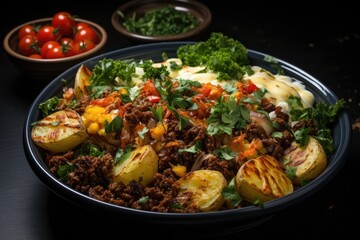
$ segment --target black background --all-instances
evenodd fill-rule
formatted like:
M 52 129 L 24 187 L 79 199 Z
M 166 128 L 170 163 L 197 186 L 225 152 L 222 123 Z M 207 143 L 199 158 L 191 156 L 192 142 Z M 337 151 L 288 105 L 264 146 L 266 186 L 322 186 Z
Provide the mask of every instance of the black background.
M 275 2 L 265 4 L 252 2 L 220 1 L 203 1 L 208 6 L 214 16 L 209 32 L 221 32 L 240 41 L 248 48 L 269 54 L 297 66 L 321 81 L 332 90 L 338 97 L 346 100 L 346 107 L 352 124 L 360 117 L 359 73 L 360 36 L 359 15 L 355 6 L 348 5 L 344 2 L 316 7 L 311 3 L 291 1 L 286 5 Z M 39 240 L 88 238 L 109 239 L 122 239 L 130 234 L 135 238 L 143 237 L 169 239 L 178 237 L 182 231 L 180 225 L 178 230 L 165 231 L 161 226 L 143 225 L 109 219 L 72 204 L 49 191 L 35 175 L 27 163 L 22 147 L 22 130 L 27 111 L 32 102 L 46 84 L 21 74 L 5 53 L 2 46 L 1 51 L 0 74 L 0 239 L 12 240 L 16 239 Z M 309 238 L 333 236 L 339 233 L 344 236 L 355 231 L 353 219 L 357 219 L 359 204 L 355 195 L 358 190 L 360 131 L 355 127 L 352 131 L 352 145 L 346 162 L 334 179 L 325 187 L 304 201 L 274 215 L 267 221 L 250 229 L 220 237 L 231 239 L 238 239 L 250 237 Z M 79 0 L 53 0 L 45 2 L 9 2 L 7 6 L 2 6 L 1 23 L 1 39 L 14 27 L 27 21 L 51 16 L 58 11 L 68 11 L 82 18 L 96 22 L 104 27 L 108 34 L 106 52 L 138 44 L 126 39 L 117 33 L 111 25 L 111 15 L 115 9 L 125 1 L 99 1 L 95 3 Z M 130 231 L 131 227 L 143 229 L 140 231 Z M 204 234 L 205 238 L 216 237 Z M 226 227 L 219 223 L 219 229 Z M 197 236 L 189 234 L 189 238 Z

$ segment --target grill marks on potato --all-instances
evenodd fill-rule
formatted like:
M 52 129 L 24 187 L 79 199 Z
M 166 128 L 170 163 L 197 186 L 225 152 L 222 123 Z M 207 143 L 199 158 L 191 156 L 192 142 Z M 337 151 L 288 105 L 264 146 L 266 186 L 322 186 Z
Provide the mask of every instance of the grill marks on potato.
M 65 152 L 75 147 L 85 140 L 87 135 L 80 116 L 77 112 L 69 109 L 65 110 L 62 110 L 54 113 L 37 122 L 32 131 L 32 138 L 35 143 L 36 144 L 43 148 L 53 152 Z
M 236 177 L 236 182 L 238 190 L 241 196 L 250 202 L 254 202 L 258 200 L 265 202 L 270 200 L 276 198 L 282 197 L 292 192 L 293 190 L 292 182 L 284 173 L 276 159 L 268 155 L 265 155 L 248 161 L 240 168 Z

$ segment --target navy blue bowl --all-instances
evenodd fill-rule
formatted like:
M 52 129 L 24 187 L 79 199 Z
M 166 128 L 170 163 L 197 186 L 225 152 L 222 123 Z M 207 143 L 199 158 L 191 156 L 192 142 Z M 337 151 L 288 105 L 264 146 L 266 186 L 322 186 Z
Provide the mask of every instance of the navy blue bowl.
M 338 120 L 333 129 L 335 150 L 328 162 L 328 166 L 322 174 L 308 184 L 283 197 L 265 203 L 263 208 L 250 206 L 239 209 L 201 213 L 185 213 L 187 214 L 153 212 L 133 209 L 102 202 L 85 195 L 72 189 L 51 174 L 44 160 L 42 150 L 35 145 L 31 138 L 31 123 L 40 119 L 39 103 L 62 93 L 63 81 L 64 78 L 72 85 L 76 72 L 82 63 L 92 68 L 101 58 L 126 59 L 162 61 L 162 53 L 167 52 L 169 57 L 176 57 L 176 51 L 179 46 L 194 42 L 172 42 L 168 43 L 153 43 L 131 47 L 106 53 L 90 59 L 76 65 L 64 72 L 48 84 L 31 105 L 23 128 L 23 144 L 29 165 L 42 182 L 51 190 L 63 198 L 88 209 L 117 218 L 129 220 L 134 219 L 138 222 L 184 225 L 191 226 L 222 223 L 227 223 L 231 231 L 244 229 L 265 221 L 277 212 L 302 201 L 318 191 L 334 178 L 346 160 L 346 156 L 350 145 L 350 134 L 351 130 L 348 114 L 344 111 L 339 115 Z M 337 96 L 321 82 L 302 70 L 284 61 L 278 59 L 278 65 L 284 70 L 286 75 L 300 81 L 314 94 L 316 102 L 321 101 L 333 104 L 338 100 Z M 270 71 L 275 72 L 270 63 L 264 61 L 265 53 L 249 50 L 248 54 L 252 65 L 260 66 Z

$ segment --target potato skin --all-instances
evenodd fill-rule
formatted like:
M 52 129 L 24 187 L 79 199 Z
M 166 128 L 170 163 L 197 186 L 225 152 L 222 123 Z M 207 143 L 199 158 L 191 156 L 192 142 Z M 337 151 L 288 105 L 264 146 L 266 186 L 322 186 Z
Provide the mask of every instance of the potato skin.
M 227 186 L 227 182 L 225 178 L 221 172 L 213 170 L 198 170 L 196 171 L 190 172 L 175 182 L 173 185 L 179 189 L 178 197 L 191 195 L 190 199 L 187 200 L 189 205 L 196 206 L 201 212 L 215 211 L 221 208 L 225 200 L 222 195 L 222 191 L 225 186 Z
M 90 77 L 92 73 L 90 69 L 84 65 L 81 65 L 76 74 L 75 78 L 74 89 L 74 93 L 77 100 L 80 100 L 84 98 L 85 97 L 89 96 L 89 94 L 87 88 L 89 85 L 90 87 Z
M 291 181 L 282 170 L 280 165 L 276 159 L 268 155 L 264 155 L 248 161 L 241 166 L 237 173 L 236 178 L 236 186 L 239 193 L 241 197 L 250 202 L 253 203 L 257 200 L 260 200 L 262 202 L 266 202 L 286 195 L 293 192 L 293 186 Z
M 126 185 L 133 180 L 138 181 L 144 186 L 148 185 L 152 181 L 156 174 L 158 169 L 158 157 L 153 149 L 150 145 L 146 145 L 139 147 L 132 152 L 128 159 L 118 165 L 114 166 L 112 174 L 114 174 L 112 178 L 114 182 L 121 182 Z
M 312 180 L 319 176 L 325 169 L 327 165 L 327 157 L 320 143 L 314 138 L 310 137 L 308 142 L 306 146 L 300 147 L 301 146 L 294 141 L 289 148 L 285 150 L 284 155 L 282 160 L 285 168 L 293 168 L 294 175 L 290 177 L 294 184 L 299 185 L 303 184 L 304 182 Z

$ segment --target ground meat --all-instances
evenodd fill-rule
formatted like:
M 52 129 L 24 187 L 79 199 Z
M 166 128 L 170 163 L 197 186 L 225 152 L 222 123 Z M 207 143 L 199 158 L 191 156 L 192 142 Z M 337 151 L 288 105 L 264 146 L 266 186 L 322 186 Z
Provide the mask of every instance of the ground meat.
M 76 190 L 84 193 L 88 193 L 90 188 L 99 185 L 103 186 L 107 186 L 108 182 L 108 175 L 110 174 L 113 167 L 113 157 L 109 154 L 107 154 L 102 157 L 86 156 L 81 156 L 72 161 L 71 163 L 74 166 L 75 170 L 69 173 L 67 177 L 67 184 L 72 187 Z
M 67 164 L 74 158 L 74 152 L 72 151 L 70 151 L 62 155 L 47 155 L 46 160 L 47 160 L 47 164 L 49 168 L 51 173 L 57 176 L 58 176 L 57 171 L 59 167 L 59 166 Z
M 261 100 L 261 104 L 260 104 L 263 109 L 267 112 L 271 112 L 275 110 L 275 105 L 271 103 L 269 99 L 265 98 L 262 98 Z
M 294 140 L 295 138 L 293 134 L 290 131 L 286 130 L 282 132 L 282 137 L 280 138 L 271 138 L 263 139 L 262 142 L 264 146 L 267 150 L 267 154 L 272 156 L 279 160 L 281 160 L 281 158 L 284 152 L 284 150 L 288 148 Z
M 186 166 L 191 164 L 192 163 L 188 163 L 189 159 L 190 158 L 188 153 L 184 152 L 183 153 L 179 153 L 179 148 L 176 146 L 172 147 L 166 147 L 161 149 L 158 153 L 158 166 L 159 172 L 161 172 L 170 167 L 169 163 L 171 163 L 177 165 L 177 164 L 184 165 Z
M 222 160 L 218 157 L 214 155 L 209 155 L 203 162 L 201 166 L 200 165 L 200 169 L 203 169 L 216 170 L 222 173 L 225 178 L 229 181 L 234 177 L 235 173 L 234 174 L 234 169 L 230 166 L 230 162 L 225 160 Z
M 294 132 L 304 127 L 305 128 L 310 128 L 310 130 L 309 134 L 312 135 L 316 135 L 317 131 L 317 128 L 313 120 L 311 119 L 307 120 L 301 120 L 296 123 L 293 127 L 293 130 Z
M 276 106 L 275 113 L 278 119 L 279 118 L 280 118 L 284 120 L 284 122 L 287 122 L 285 123 L 289 122 L 289 115 L 286 113 L 281 111 L 282 109 L 279 105 L 277 108 Z
M 244 132 L 246 133 L 246 137 L 250 142 L 254 139 L 258 138 L 259 139 L 264 139 L 268 138 L 268 137 L 265 130 L 264 129 L 261 125 L 258 125 L 254 123 L 250 123 L 245 129 Z
M 139 101 L 138 101 L 134 103 L 128 103 L 124 105 L 125 109 L 124 119 L 128 122 L 131 123 L 142 123 L 146 124 L 149 120 L 150 118 L 154 118 L 155 117 L 152 112 L 151 113 L 150 107 L 152 107 L 152 103 L 146 98 Z
M 206 138 L 207 134 L 207 130 L 204 126 L 200 125 L 195 125 L 191 127 L 183 134 L 184 139 L 183 139 L 185 143 L 189 146 L 191 146 L 195 145 L 196 142 L 201 142 Z
M 289 120 L 289 116 L 288 114 L 281 111 L 283 109 L 280 107 L 276 107 L 275 111 L 276 117 L 277 118 L 273 119 L 273 122 L 276 123 L 277 127 L 276 131 L 283 131 L 287 129 L 288 129 L 289 125 L 288 124 Z

